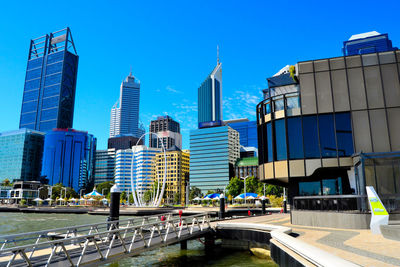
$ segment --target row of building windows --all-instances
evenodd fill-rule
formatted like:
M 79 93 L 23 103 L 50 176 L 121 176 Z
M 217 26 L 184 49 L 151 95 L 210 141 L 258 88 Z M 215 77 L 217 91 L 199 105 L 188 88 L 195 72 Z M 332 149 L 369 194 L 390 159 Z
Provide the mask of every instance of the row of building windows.
M 260 144 L 263 144 L 262 149 L 263 153 L 260 156 L 260 163 L 284 160 L 289 159 L 318 158 L 324 158 L 345 157 L 350 156 L 354 153 L 352 135 L 352 131 L 350 113 L 338 113 L 334 114 L 325 114 L 319 115 L 290 117 L 285 119 L 274 120 L 259 126 L 259 132 Z

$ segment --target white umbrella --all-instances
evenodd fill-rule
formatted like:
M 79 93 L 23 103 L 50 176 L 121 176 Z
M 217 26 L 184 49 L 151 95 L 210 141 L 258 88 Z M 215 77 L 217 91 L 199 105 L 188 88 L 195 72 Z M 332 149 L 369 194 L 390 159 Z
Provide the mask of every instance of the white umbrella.
M 32 201 L 39 202 L 37 201 L 42 201 L 42 199 L 40 198 L 36 198 Z
M 45 201 L 54 201 L 50 198 L 46 198 L 48 199 L 45 199 Z
M 79 201 L 85 201 L 85 199 L 84 198 L 80 198 Z
M 256 197 L 250 196 L 249 195 L 246 199 L 254 200 L 255 198 Z
M 201 200 L 201 198 L 199 197 L 197 197 L 192 200 L 197 201 Z
M 75 202 L 76 200 L 77 199 L 73 198 L 69 200 Z
M 205 200 L 210 200 L 212 198 L 209 198 L 208 196 L 203 199 Z
M 234 198 L 235 199 L 242 199 L 244 198 L 239 195 Z
M 95 199 L 92 198 L 88 199 L 88 201 L 95 201 L 93 200 Z

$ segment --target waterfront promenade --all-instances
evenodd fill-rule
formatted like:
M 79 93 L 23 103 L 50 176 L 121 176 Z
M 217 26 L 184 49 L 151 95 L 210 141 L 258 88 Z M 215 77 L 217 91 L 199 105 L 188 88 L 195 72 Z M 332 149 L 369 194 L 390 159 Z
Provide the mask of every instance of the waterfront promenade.
M 400 266 L 400 242 L 387 239 L 380 235 L 373 235 L 370 230 L 339 229 L 333 228 L 312 227 L 292 225 L 290 222 L 290 214 L 271 214 L 273 215 L 249 217 L 230 221 L 230 223 L 248 223 L 278 225 L 288 227 L 292 229 L 292 233 L 296 235 L 299 240 L 349 261 L 362 266 L 377 266 L 381 267 L 390 266 Z M 215 221 L 212 225 L 217 223 Z

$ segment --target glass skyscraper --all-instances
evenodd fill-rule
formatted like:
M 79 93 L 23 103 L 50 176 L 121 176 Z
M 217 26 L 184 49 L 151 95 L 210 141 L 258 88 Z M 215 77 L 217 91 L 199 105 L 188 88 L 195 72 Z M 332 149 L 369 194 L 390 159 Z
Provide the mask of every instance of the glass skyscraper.
M 0 133 L 0 183 L 6 179 L 10 179 L 11 183 L 14 179 L 28 181 L 39 180 L 40 174 L 43 147 L 44 133 L 27 129 L 21 129 L 19 130 Z
M 20 121 L 19 128 L 25 128 L 37 130 L 44 132 L 50 131 L 54 128 L 72 128 L 78 64 L 78 57 L 72 37 L 70 29 L 66 28 L 31 40 L 26 73 Z
M 217 65 L 208 77 L 204 81 L 198 89 L 198 121 L 199 125 L 204 122 L 221 121 L 222 119 L 222 65 L 219 61 Z
M 42 174 L 48 179 L 50 185 L 60 183 L 68 187 L 72 187 L 75 191 L 79 193 L 80 189 L 86 188 L 93 183 L 94 175 L 94 159 L 96 148 L 96 138 L 86 132 L 78 131 L 71 129 L 56 129 L 45 134 Z
M 130 73 L 128 77 L 122 83 L 120 89 L 120 96 L 118 100 L 114 105 L 111 110 L 110 137 L 113 137 L 124 134 L 132 134 L 136 137 L 140 137 L 144 132 L 139 126 L 139 111 L 140 89 L 140 81 L 138 80 Z

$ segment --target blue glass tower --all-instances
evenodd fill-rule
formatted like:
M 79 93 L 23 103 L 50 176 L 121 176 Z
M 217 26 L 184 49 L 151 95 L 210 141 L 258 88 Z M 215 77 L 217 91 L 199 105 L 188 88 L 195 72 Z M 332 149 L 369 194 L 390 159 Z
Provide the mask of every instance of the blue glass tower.
M 45 134 L 43 158 L 42 173 L 49 181 L 50 186 L 61 182 L 65 186 L 74 188 L 77 193 L 80 189 L 84 188 L 93 183 L 94 175 L 94 156 L 96 149 L 96 138 L 86 132 L 83 132 L 70 129 L 56 129 Z
M 76 52 L 70 29 L 66 28 L 31 40 L 26 74 L 19 128 L 27 128 L 47 132 L 54 128 L 72 128 L 78 63 L 78 56 Z
M 202 123 L 211 122 L 222 121 L 222 64 L 218 62 L 217 65 L 211 73 L 205 80 L 198 89 L 198 119 L 199 127 L 201 128 Z
M 258 148 L 257 129 L 257 122 L 255 121 L 250 121 L 247 119 L 240 119 L 236 120 L 224 121 L 226 125 L 228 125 L 233 129 L 239 132 L 240 140 L 240 145 L 244 147 L 251 147 Z

